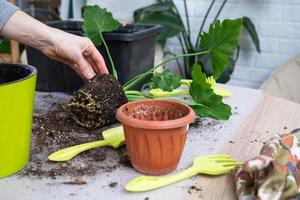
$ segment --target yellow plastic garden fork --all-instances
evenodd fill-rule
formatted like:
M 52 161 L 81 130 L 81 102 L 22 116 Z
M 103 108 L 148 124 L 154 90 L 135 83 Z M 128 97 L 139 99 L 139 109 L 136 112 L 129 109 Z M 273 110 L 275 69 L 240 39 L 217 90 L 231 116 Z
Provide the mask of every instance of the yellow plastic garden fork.
M 207 156 L 202 156 L 195 158 L 191 167 L 176 174 L 162 177 L 142 176 L 136 178 L 130 181 L 125 187 L 126 190 L 132 192 L 139 192 L 151 190 L 172 184 L 179 181 L 189 178 L 196 175 L 200 173 L 210 175 L 219 175 L 224 174 L 229 172 L 237 166 L 242 164 L 234 159 L 233 159 L 228 155 L 209 155 Z
M 156 97 L 164 97 L 180 95 L 187 95 L 189 94 L 189 90 L 175 89 L 171 92 L 161 90 L 160 88 L 156 88 L 149 91 L 149 95 L 150 94 Z M 212 90 L 213 88 L 214 93 L 221 96 L 226 97 L 232 96 L 232 93 L 226 89 L 217 87 L 216 82 L 216 81 L 213 76 L 209 76 L 211 77 L 206 78 L 206 82 L 211 85 Z M 192 81 L 191 79 L 182 79 L 181 82 L 181 84 L 185 85 L 190 86 L 190 85 Z
M 211 77 L 206 78 L 206 82 L 210 84 L 212 89 L 213 89 L 214 93 L 221 96 L 226 97 L 232 96 L 232 93 L 229 91 L 223 88 L 220 88 L 216 86 L 216 81 L 213 76 L 209 76 Z

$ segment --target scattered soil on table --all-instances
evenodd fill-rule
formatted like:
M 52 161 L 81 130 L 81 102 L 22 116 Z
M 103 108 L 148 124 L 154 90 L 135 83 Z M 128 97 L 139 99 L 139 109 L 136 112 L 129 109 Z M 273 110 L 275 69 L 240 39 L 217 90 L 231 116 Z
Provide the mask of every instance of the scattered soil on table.
M 207 118 L 197 117 L 194 122 L 189 125 L 192 127 L 198 129 L 202 131 L 206 131 L 208 129 L 213 129 L 215 131 L 219 129 L 222 129 L 221 121 L 211 119 Z
M 191 186 L 190 189 L 190 190 L 201 191 L 202 191 L 202 188 L 200 187 L 195 186 Z
M 109 187 L 113 187 L 113 188 L 117 186 L 119 184 L 116 182 L 111 182 L 109 185 Z
M 78 177 L 73 180 L 61 182 L 64 184 L 75 185 L 83 185 L 87 184 L 86 181 L 84 181 L 82 177 Z
M 111 75 L 107 74 L 103 75 L 98 75 L 93 78 L 87 82 L 77 91 L 73 95 L 70 100 L 65 106 L 66 110 L 71 111 L 72 117 L 77 123 L 86 128 L 91 129 L 99 128 L 112 123 L 116 122 L 115 114 L 117 109 L 123 104 L 127 103 L 127 99 L 120 83 Z
M 47 160 L 48 155 L 60 149 L 75 145 L 97 140 L 102 139 L 101 134 L 102 131 L 112 127 L 111 126 L 91 131 L 84 128 L 75 123 L 67 112 L 63 109 L 61 105 L 58 105 L 55 110 L 49 112 L 43 115 L 35 115 L 33 120 L 32 139 L 30 161 L 26 168 L 19 173 L 20 176 L 47 177 L 54 179 L 58 176 L 64 176 L 77 177 L 89 175 L 95 175 L 96 173 L 111 172 L 120 167 L 132 167 L 125 146 L 123 146 L 118 149 L 114 149 L 107 147 L 96 148 L 85 152 L 66 162 L 52 162 Z M 112 126 L 120 125 L 118 123 Z
M 189 194 L 195 194 L 195 193 L 198 195 L 198 199 L 203 199 L 203 193 L 202 195 L 203 189 L 201 187 L 193 186 L 191 186 L 188 191 Z

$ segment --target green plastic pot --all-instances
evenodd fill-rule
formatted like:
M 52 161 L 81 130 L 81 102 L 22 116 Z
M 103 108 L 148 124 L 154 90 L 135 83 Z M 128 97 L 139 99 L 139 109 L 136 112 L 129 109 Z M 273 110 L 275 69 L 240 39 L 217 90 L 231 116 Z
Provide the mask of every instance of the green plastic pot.
M 12 64 L 0 63 L 0 178 L 2 178 L 13 174 L 25 167 L 29 159 L 31 130 L 32 126 L 32 118 L 37 70 L 32 66 L 17 64 Z

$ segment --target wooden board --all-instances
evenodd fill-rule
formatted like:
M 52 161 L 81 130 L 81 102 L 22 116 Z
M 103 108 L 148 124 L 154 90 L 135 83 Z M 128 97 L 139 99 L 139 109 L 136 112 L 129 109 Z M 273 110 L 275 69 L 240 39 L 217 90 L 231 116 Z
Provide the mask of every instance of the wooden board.
M 228 143 L 225 144 L 220 153 L 224 154 L 228 154 L 239 160 L 244 161 L 254 157 L 258 155 L 264 143 L 279 134 L 291 132 L 294 128 L 300 128 L 300 105 L 284 99 L 263 94 L 258 104 L 250 114 L 246 118 Z M 187 194 L 186 199 L 196 199 L 219 200 L 223 199 L 228 200 L 236 199 L 235 190 L 235 185 L 232 174 L 222 176 L 214 177 L 198 176 L 194 181 L 194 185 L 200 189 L 189 191 L 191 192 Z

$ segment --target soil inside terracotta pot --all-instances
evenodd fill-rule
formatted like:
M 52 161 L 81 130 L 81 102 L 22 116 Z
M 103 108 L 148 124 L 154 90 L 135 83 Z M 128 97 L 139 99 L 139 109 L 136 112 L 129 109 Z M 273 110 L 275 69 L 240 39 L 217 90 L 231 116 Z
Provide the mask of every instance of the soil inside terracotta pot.
M 167 104 L 160 102 L 154 102 L 156 103 L 150 102 L 146 102 L 146 103 L 135 105 L 128 105 L 123 111 L 126 115 L 136 119 L 151 121 L 161 121 L 172 120 L 180 118 L 185 116 L 189 113 L 188 109 L 184 107 L 180 107 L 179 105 L 175 103 Z
M 70 112 L 73 119 L 79 124 L 84 127 L 89 129 L 93 129 L 105 126 L 116 121 L 115 114 L 117 109 L 123 104 L 127 103 L 127 99 L 120 83 L 111 75 L 106 74 L 104 75 L 98 75 L 90 80 L 77 91 L 73 95 L 70 101 L 65 105 L 65 109 Z

